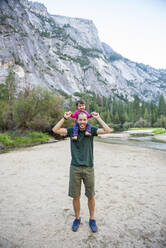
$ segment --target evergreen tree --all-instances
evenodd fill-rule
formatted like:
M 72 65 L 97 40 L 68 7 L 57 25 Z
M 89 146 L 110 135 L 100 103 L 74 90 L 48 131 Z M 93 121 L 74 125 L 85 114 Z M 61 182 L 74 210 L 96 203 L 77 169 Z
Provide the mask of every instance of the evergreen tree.
M 134 97 L 133 107 L 134 115 L 134 121 L 135 121 L 139 120 L 140 116 L 140 100 L 138 96 L 136 94 Z
M 145 120 L 149 121 L 149 114 L 147 106 L 145 109 L 144 118 Z
M 0 100 L 7 101 L 8 99 L 8 89 L 6 84 L 0 84 Z
M 166 104 L 163 96 L 162 94 L 159 98 L 159 115 L 166 115 Z
M 16 90 L 15 74 L 12 69 L 12 67 L 10 67 L 8 71 L 8 77 L 7 75 L 6 80 L 5 82 L 7 87 L 8 95 L 8 103 L 11 105 L 14 98 L 15 98 Z

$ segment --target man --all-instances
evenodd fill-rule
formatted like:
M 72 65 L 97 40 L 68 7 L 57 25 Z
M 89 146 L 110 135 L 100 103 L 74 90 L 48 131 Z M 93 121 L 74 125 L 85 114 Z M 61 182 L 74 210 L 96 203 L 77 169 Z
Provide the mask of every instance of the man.
M 92 232 L 96 232 L 98 228 L 97 227 L 96 222 L 94 218 L 95 205 L 94 179 L 93 154 L 93 137 L 101 134 L 110 133 L 111 131 L 107 124 L 102 120 L 98 113 L 94 112 L 90 114 L 98 121 L 102 128 L 91 127 L 91 136 L 85 136 L 85 132 L 87 123 L 88 123 L 88 119 L 86 113 L 81 112 L 77 117 L 77 121 L 79 126 L 79 130 L 78 137 L 77 141 L 72 140 L 72 135 L 73 129 L 72 127 L 66 128 L 62 128 L 64 121 L 71 117 L 72 112 L 66 112 L 63 118 L 52 128 L 53 132 L 62 135 L 66 135 L 70 137 L 71 147 L 71 157 L 72 157 L 70 169 L 69 192 L 69 196 L 73 198 L 73 206 L 75 214 L 75 220 L 73 221 L 72 230 L 77 231 L 81 221 L 80 214 L 80 206 L 81 184 L 82 179 L 85 186 L 85 195 L 87 196 L 88 200 L 89 213 L 90 213 L 89 225 L 92 231 Z

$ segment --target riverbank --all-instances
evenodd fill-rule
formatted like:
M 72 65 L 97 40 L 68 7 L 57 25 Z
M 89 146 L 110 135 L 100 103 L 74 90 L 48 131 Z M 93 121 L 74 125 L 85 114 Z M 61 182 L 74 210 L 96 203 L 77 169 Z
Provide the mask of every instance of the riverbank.
M 155 134 L 152 132 L 156 129 L 146 129 L 144 130 L 133 130 L 125 131 L 117 133 L 113 133 L 100 135 L 101 138 L 110 138 L 115 139 L 117 138 L 125 140 L 129 139 L 130 137 L 134 135 L 136 136 L 143 135 L 147 136 L 149 135 L 153 136 L 153 139 L 160 141 L 166 142 L 166 133 L 160 134 Z
M 52 143 L 56 142 L 58 140 L 56 140 L 50 135 L 49 135 L 46 133 L 32 131 L 28 131 L 28 130 L 23 132 L 20 130 L 19 130 L 15 132 L 5 133 L 0 133 L 0 153 L 2 153 L 10 151 L 16 149 L 33 146 L 41 144 Z
M 35 248 L 72 247 L 70 246 L 85 248 L 91 247 L 100 248 L 126 248 L 130 247 L 141 248 L 154 248 L 158 247 L 163 248 L 166 246 L 166 194 L 166 168 L 165 164 L 166 158 L 166 152 L 142 148 L 108 144 L 95 142 L 95 162 L 96 184 L 96 219 L 99 229 L 98 233 L 92 234 L 88 226 L 88 215 L 87 200 L 82 189 L 81 206 L 81 211 L 82 223 L 77 233 L 71 232 L 71 225 L 74 217 L 72 206 L 72 199 L 67 196 L 70 158 L 70 147 L 69 140 L 65 140 L 60 142 L 22 149 L 5 154 L 0 155 L 0 233 L 0 243 L 1 247 Z

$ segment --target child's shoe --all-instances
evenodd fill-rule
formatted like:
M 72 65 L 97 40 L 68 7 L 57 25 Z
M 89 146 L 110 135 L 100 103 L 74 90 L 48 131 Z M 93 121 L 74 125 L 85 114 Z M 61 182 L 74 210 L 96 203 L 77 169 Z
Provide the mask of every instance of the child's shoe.
M 86 136 L 91 136 L 91 132 L 90 134 L 87 130 L 85 133 Z
M 77 140 L 77 136 L 73 136 L 72 139 L 73 140 Z

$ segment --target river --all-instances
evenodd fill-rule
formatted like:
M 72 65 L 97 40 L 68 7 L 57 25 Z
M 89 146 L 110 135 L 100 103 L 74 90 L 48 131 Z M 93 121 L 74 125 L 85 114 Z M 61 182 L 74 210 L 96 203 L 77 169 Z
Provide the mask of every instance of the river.
M 99 141 L 112 144 L 120 144 L 132 146 L 137 146 L 139 147 L 150 148 L 165 151 L 166 151 L 166 142 L 154 139 L 154 137 L 153 135 L 143 134 L 133 134 L 133 135 L 126 137 L 128 138 L 118 137 L 102 138 L 98 138 L 95 140 Z

